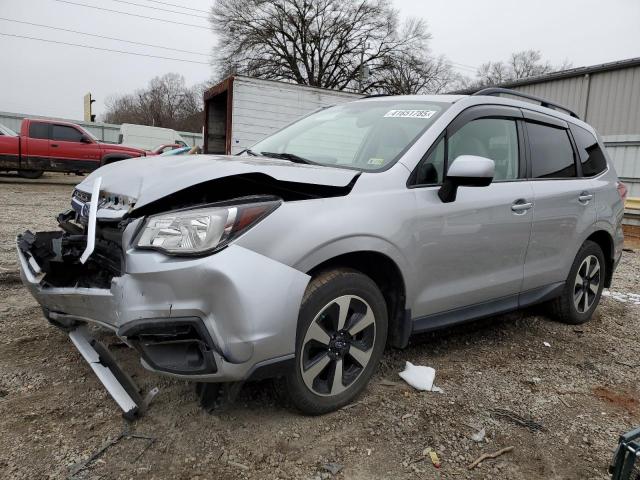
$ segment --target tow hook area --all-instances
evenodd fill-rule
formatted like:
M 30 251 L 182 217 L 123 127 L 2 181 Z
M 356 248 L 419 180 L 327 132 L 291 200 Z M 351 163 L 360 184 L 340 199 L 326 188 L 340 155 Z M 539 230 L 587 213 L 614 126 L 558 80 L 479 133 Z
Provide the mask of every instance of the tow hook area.
M 229 407 L 233 405 L 245 382 L 219 383 L 206 383 L 200 382 L 195 384 L 195 391 L 202 409 L 209 413 L 226 411 Z
M 147 395 L 147 397 L 143 399 L 140 393 L 140 389 L 129 375 L 124 372 L 106 347 L 100 342 L 91 336 L 85 326 L 81 325 L 68 332 L 69 337 L 75 346 L 87 362 L 112 397 L 123 411 L 123 416 L 127 421 L 132 421 L 144 415 L 153 398 L 158 392 L 157 387 L 152 389 Z

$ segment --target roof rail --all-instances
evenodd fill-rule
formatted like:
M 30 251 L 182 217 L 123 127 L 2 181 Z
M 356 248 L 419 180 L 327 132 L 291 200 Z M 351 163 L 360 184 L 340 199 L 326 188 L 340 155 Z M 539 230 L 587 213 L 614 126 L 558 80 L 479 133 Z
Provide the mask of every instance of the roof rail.
M 369 94 L 362 97 L 365 98 L 370 98 L 383 97 L 390 96 L 389 94 L 383 93 L 379 93 L 377 94 Z
M 523 93 L 518 91 L 505 88 L 492 87 L 483 89 L 472 94 L 473 95 L 499 96 L 500 94 L 504 94 L 524 98 L 538 102 L 539 102 L 542 107 L 550 108 L 556 110 L 563 110 L 571 116 L 579 119 L 579 116 L 574 112 L 568 108 L 536 96 Z

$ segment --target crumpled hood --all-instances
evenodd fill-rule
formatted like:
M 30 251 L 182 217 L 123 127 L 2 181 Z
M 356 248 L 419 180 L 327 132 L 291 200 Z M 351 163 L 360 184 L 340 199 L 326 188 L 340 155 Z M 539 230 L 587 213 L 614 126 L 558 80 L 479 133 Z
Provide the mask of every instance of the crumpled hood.
M 106 165 L 96 170 L 76 187 L 80 190 L 91 194 L 94 179 L 101 177 L 101 191 L 111 194 L 125 196 L 135 201 L 135 209 L 171 194 L 197 184 L 220 178 L 251 173 L 261 173 L 282 181 L 342 187 L 348 185 L 359 172 L 353 170 L 293 163 L 288 161 L 261 157 L 209 155 L 182 155 L 177 156 L 133 158 Z

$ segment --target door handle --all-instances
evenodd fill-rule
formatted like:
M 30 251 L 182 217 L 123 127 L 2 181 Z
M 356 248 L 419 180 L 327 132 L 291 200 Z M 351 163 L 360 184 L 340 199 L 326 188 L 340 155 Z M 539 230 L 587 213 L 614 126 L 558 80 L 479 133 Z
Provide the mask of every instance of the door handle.
M 56 144 L 51 144 L 50 146 L 54 148 L 56 148 L 60 145 Z
M 511 207 L 511 210 L 517 214 L 523 214 L 534 206 L 532 202 L 527 202 L 527 201 L 523 199 L 519 199 L 514 202 Z
M 589 192 L 585 191 L 581 193 L 578 198 L 580 203 L 586 204 L 590 202 L 589 201 L 593 199 L 593 194 L 592 194 Z

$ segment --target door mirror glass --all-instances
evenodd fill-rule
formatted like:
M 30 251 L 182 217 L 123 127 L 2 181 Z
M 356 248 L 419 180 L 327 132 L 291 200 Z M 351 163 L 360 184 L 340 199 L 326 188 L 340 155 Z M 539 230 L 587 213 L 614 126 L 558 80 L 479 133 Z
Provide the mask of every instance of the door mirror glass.
M 80 140 L 83 143 L 92 143 L 92 139 L 88 136 L 83 134 Z
M 444 182 L 438 193 L 441 200 L 445 203 L 455 201 L 458 187 L 462 186 L 473 187 L 480 187 L 490 185 L 495 175 L 495 162 L 489 158 L 473 155 L 459 155 L 452 163 L 449 168 Z

